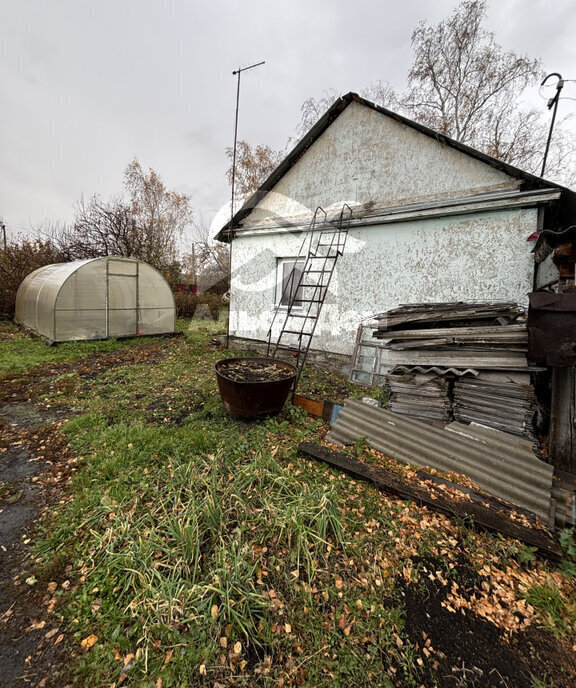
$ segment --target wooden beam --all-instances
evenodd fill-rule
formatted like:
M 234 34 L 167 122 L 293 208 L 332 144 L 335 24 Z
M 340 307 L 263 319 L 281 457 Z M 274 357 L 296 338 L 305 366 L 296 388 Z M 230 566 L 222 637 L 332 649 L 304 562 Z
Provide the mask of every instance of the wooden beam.
M 309 415 L 323 419 L 326 423 L 330 423 L 334 407 L 334 403 L 329 401 L 318 401 L 305 397 L 301 395 L 295 394 L 292 402 L 294 406 L 297 406 L 305 409 Z
M 553 560 L 562 560 L 562 551 L 559 545 L 548 532 L 525 526 L 509 518 L 510 507 L 507 503 L 500 511 L 498 504 L 501 500 L 475 492 L 475 499 L 471 499 L 469 490 L 462 501 L 451 497 L 444 492 L 432 490 L 409 482 L 401 475 L 385 469 L 367 464 L 351 456 L 330 450 L 315 443 L 304 442 L 299 445 L 299 451 L 308 456 L 326 463 L 357 478 L 371 482 L 381 490 L 424 505 L 434 510 L 471 521 L 475 524 L 491 531 L 499 532 L 522 541 L 531 546 L 535 547 L 544 555 Z

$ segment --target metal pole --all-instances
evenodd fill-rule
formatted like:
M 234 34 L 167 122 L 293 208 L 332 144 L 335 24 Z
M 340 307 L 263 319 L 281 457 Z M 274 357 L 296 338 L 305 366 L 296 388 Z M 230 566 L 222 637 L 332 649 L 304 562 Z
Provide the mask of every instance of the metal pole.
M 540 176 L 543 177 L 545 170 L 548 154 L 552 136 L 557 110 L 560 93 L 564 85 L 563 77 L 558 73 L 551 73 L 545 77 L 541 84 L 542 87 L 548 79 L 553 76 L 558 76 L 558 81 L 556 85 L 556 92 L 553 98 L 549 99 L 547 105 L 548 109 L 554 108 L 550 127 Z
M 241 69 L 238 69 L 237 72 L 233 72 L 233 74 L 237 73 L 238 77 L 237 82 L 237 90 L 236 103 L 235 120 L 234 137 L 233 156 L 232 175 L 231 186 L 231 211 L 230 228 L 232 228 L 232 221 L 234 214 L 235 177 L 236 163 L 237 137 L 239 106 L 239 104 Z
M 231 73 L 234 75 L 238 75 L 237 87 L 235 121 L 234 136 L 233 158 L 231 187 L 231 208 L 230 229 L 232 228 L 232 224 L 234 213 L 234 199 L 235 185 L 236 163 L 237 137 L 238 124 L 239 106 L 240 82 L 241 72 L 246 71 L 265 64 L 265 61 L 263 61 L 244 68 L 239 68 Z

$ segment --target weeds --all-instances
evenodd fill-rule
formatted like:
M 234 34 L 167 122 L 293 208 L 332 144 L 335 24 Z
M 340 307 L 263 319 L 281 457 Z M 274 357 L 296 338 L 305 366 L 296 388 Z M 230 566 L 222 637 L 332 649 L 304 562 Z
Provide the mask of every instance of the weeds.
M 237 352 L 213 349 L 206 344 L 214 324 L 181 324 L 185 337 L 166 341 L 162 363 L 137 362 L 103 369 L 89 378 L 59 372 L 67 386 L 42 396 L 42 403 L 76 409 L 61 430 L 80 466 L 71 487 L 71 499 L 66 498 L 45 517 L 35 548 L 42 585 L 61 580 L 63 566 L 71 586 L 56 590 L 57 610 L 68 630 L 75 685 L 107 686 L 111 683 L 144 686 L 228 685 L 399 686 L 421 686 L 423 673 L 435 660 L 406 635 L 404 602 L 396 580 L 411 581 L 423 573 L 411 564 L 420 552 L 443 562 L 439 569 L 448 585 L 458 579 L 452 570 L 468 556 L 499 564 L 541 567 L 530 549 L 475 533 L 444 517 L 380 494 L 375 488 L 299 456 L 296 448 L 300 440 L 321 441 L 327 427 L 289 404 L 280 415 L 259 423 L 239 423 L 226 416 L 216 390 L 213 362 Z M 340 402 L 351 393 L 345 381 L 307 369 L 302 391 Z M 558 626 L 569 606 L 553 585 L 550 591 L 533 588 L 527 595 Z M 377 460 L 363 442 L 353 449 L 362 460 Z M 80 650 L 80 642 L 92 633 L 98 640 L 89 651 Z M 23 365 L 35 358 L 24 354 Z
M 562 635 L 570 633 L 576 619 L 576 607 L 573 602 L 568 602 L 556 586 L 549 582 L 541 584 L 537 584 L 528 589 L 526 596 L 526 601 L 538 610 L 542 625 L 555 634 Z

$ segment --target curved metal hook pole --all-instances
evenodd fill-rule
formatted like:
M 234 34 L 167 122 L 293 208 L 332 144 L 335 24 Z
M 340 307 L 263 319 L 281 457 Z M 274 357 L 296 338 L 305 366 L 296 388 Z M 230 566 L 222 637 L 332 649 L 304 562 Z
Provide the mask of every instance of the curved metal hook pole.
M 548 109 L 554 108 L 544 155 L 542 167 L 540 176 L 543 178 L 544 174 L 554 125 L 560 93 L 564 85 L 563 77 L 558 73 L 549 73 L 544 79 L 541 84 L 542 87 L 549 78 L 554 76 L 558 77 L 558 81 L 556 85 L 556 94 L 549 100 L 547 104 Z

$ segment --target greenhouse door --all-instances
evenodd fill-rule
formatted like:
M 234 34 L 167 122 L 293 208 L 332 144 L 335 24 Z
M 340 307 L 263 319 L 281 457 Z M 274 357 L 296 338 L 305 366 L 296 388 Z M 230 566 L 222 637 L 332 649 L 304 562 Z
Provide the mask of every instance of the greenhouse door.
M 107 303 L 108 337 L 136 336 L 138 332 L 138 264 L 134 262 L 122 262 L 114 259 L 114 262 L 108 262 L 107 279 L 108 288 Z

